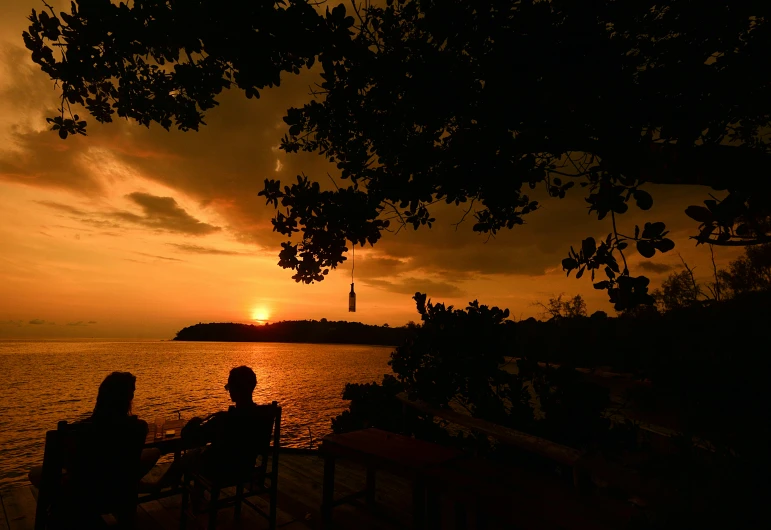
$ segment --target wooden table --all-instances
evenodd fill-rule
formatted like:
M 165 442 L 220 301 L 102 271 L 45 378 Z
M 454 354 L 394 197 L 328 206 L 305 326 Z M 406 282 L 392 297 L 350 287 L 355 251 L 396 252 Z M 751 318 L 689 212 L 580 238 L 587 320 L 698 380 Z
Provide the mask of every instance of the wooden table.
M 179 452 L 183 449 L 181 434 L 182 429 L 187 422 L 184 420 L 179 419 L 177 420 L 166 420 L 162 427 L 163 432 L 161 437 L 156 436 L 158 427 L 154 424 L 148 424 L 148 432 L 145 442 L 145 448 L 158 448 L 162 454 L 174 453 L 176 459 L 179 455 Z M 173 436 L 166 436 L 165 432 L 171 430 L 175 431 Z
M 182 428 L 188 423 L 184 420 L 179 419 L 177 420 L 166 420 L 162 427 L 162 436 L 156 437 L 157 427 L 155 424 L 148 424 L 148 433 L 145 440 L 145 448 L 156 448 L 160 450 L 161 454 L 174 454 L 174 460 L 178 460 L 181 456 L 182 450 L 190 448 L 183 441 L 181 435 Z M 139 503 L 147 502 L 175 495 L 179 492 L 179 488 L 174 486 L 169 489 L 141 495 L 139 499 Z M 175 430 L 174 436 L 166 436 L 166 431 Z
M 373 506 L 375 501 L 375 474 L 377 469 L 383 469 L 413 479 L 413 519 L 415 528 L 422 528 L 425 520 L 425 484 L 421 472 L 464 457 L 462 451 L 373 428 L 348 433 L 328 435 L 323 440 L 319 450 L 325 459 L 323 487 L 322 516 L 325 525 L 332 522 L 332 509 L 336 506 L 365 495 L 367 503 Z M 337 458 L 346 458 L 364 465 L 366 469 L 366 490 L 338 499 L 334 499 L 335 473 L 335 463 Z

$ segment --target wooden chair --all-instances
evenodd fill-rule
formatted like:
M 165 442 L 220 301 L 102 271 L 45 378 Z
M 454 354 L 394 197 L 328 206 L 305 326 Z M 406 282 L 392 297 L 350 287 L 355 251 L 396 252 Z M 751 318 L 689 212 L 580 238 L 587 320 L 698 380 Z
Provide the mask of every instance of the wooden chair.
M 43 472 L 36 510 L 35 530 L 44 530 L 48 528 L 90 528 L 103 526 L 102 515 L 113 514 L 121 528 L 134 528 L 136 513 L 137 491 L 141 452 L 145 441 L 145 432 L 142 424 L 137 421 L 135 426 L 115 428 L 88 422 L 70 424 L 62 420 L 56 430 L 47 432 L 44 453 Z
M 241 513 L 241 504 L 245 504 L 267 519 L 271 530 L 276 529 L 278 468 L 279 458 L 281 414 L 282 410 L 275 400 L 269 405 L 262 405 L 260 421 L 271 421 L 272 435 L 267 444 L 254 439 L 253 452 L 248 459 L 251 464 L 233 474 L 218 477 L 204 476 L 201 472 L 192 471 L 186 472 L 183 482 L 182 502 L 180 520 L 180 528 L 185 529 L 188 516 L 204 512 L 208 513 L 208 530 L 216 529 L 218 511 L 230 507 L 234 507 L 234 517 L 239 520 Z M 205 509 L 198 513 L 190 505 L 190 492 L 196 488 L 201 488 L 209 492 L 210 500 Z M 267 513 L 261 508 L 249 500 L 251 497 L 269 494 L 269 509 Z M 223 491 L 227 488 L 235 488 L 235 494 L 223 496 Z M 270 460 L 270 469 L 268 469 L 268 460 Z M 267 478 L 269 485 L 265 484 Z

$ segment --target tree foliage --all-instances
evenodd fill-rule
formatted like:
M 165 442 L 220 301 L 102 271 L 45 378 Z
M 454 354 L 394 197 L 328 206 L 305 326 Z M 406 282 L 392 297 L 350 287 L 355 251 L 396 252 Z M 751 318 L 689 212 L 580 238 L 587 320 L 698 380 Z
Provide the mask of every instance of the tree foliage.
M 732 295 L 737 295 L 746 293 L 771 289 L 771 243 L 765 245 L 747 248 L 743 256 L 730 263 L 727 270 L 722 270 L 718 273 L 720 280 Z
M 771 244 L 747 247 L 743 255 L 729 263 L 727 269 L 714 270 L 714 280 L 704 284 L 697 279 L 692 268 L 683 261 L 683 270 L 672 272 L 664 281 L 660 289 L 656 289 L 652 294 L 661 310 L 666 311 L 678 310 L 741 296 L 749 293 L 771 290 Z
M 587 316 L 587 305 L 583 298 L 580 294 L 570 298 L 564 299 L 564 294 L 560 294 L 555 298 L 550 298 L 546 304 L 539 303 L 543 310 L 546 317 L 554 319 L 585 317 Z
M 694 306 L 698 304 L 703 300 L 704 292 L 690 270 L 683 270 L 671 273 L 663 283 L 661 288 L 653 292 L 653 295 L 663 311 L 669 311 L 681 309 Z
M 648 211 L 655 201 L 645 187 L 647 183 L 705 185 L 724 192 L 724 197 L 689 207 L 685 213 L 699 224 L 696 242 L 717 245 L 749 245 L 768 241 L 771 231 L 769 112 L 771 21 L 767 4 L 748 0 L 711 2 L 602 0 L 588 4 L 563 0 L 514 2 L 502 0 L 387 0 L 385 7 L 355 8 L 352 17 L 343 4 L 319 13 L 306 0 L 161 2 L 142 0 L 116 5 L 107 0 L 78 0 L 69 13 L 33 12 L 24 39 L 34 61 L 59 84 L 62 94 L 61 114 L 49 120 L 62 137 L 85 133 L 86 123 L 68 109 L 71 104 L 81 104 L 99 122 L 111 121 L 113 113 L 167 128 L 197 129 L 223 89 L 238 86 L 249 98 L 280 82 L 281 73 L 293 73 L 319 62 L 322 80 L 310 102 L 287 111 L 288 133 L 280 144 L 286 152 L 313 151 L 337 165 L 344 185 L 330 192 L 304 176 L 288 186 L 268 179 L 261 194 L 278 209 L 273 228 L 287 237 L 280 254 L 280 264 L 295 271 L 296 281 L 316 282 L 344 261 L 348 244 L 375 244 L 390 226 L 432 226 L 432 205 L 439 201 L 460 206 L 475 216 L 473 230 L 491 234 L 520 225 L 539 205 L 529 190 L 543 187 L 550 197 L 561 198 L 577 185 L 583 187 L 589 213 L 612 221 L 612 232 L 601 242 L 587 237 L 561 264 L 568 273 L 606 276 L 594 286 L 606 290 L 617 309 L 652 303 L 647 278 L 631 276 L 623 251 L 632 243 L 645 258 L 674 248 L 663 222 L 649 222 L 629 235 L 617 228 L 617 217 L 633 207 Z

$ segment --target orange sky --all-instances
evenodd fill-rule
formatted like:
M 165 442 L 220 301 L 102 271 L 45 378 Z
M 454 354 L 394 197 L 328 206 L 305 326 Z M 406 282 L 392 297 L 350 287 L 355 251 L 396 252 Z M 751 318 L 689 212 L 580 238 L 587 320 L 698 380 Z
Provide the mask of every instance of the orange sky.
M 200 133 L 167 132 L 158 127 L 145 128 L 124 121 L 101 127 L 89 119 L 89 136 L 62 140 L 47 130 L 45 119 L 57 102 L 53 84 L 31 63 L 20 39 L 29 11 L 42 5 L 36 0 L 6 0 L 0 4 L 0 337 L 172 337 L 178 328 L 201 321 L 250 321 L 257 310 L 269 314 L 270 320 L 320 318 L 398 325 L 418 318 L 410 295 L 420 289 L 433 299 L 461 306 L 471 300 L 510 308 L 514 317 L 539 316 L 535 302 L 560 293 L 585 295 L 591 310 L 613 311 L 604 293 L 594 291 L 589 280 L 566 279 L 559 264 L 569 247 L 589 235 L 605 237 L 610 224 L 588 215 L 579 189 L 564 201 L 546 200 L 543 209 L 526 217 L 528 224 L 489 240 L 471 231 L 472 222 L 453 228 L 463 211 L 448 207 L 437 208 L 435 229 L 389 235 L 373 249 L 357 250 L 356 285 L 359 312 L 346 312 L 351 270 L 347 264 L 318 285 L 300 285 L 291 280 L 292 272 L 276 266 L 280 238 L 271 232 L 271 211 L 258 196 L 264 177 L 291 179 L 300 172 L 325 179 L 328 168 L 322 158 L 309 155 L 285 155 L 276 148 L 285 128 L 281 119 L 286 108 L 304 102 L 313 73 L 284 77 L 281 88 L 267 91 L 260 100 L 248 100 L 235 90 L 225 94 Z M 708 248 L 697 248 L 686 238 L 695 232 L 695 225 L 682 213 L 687 205 L 701 203 L 709 189 L 649 187 L 657 203 L 650 212 L 633 211 L 621 218 L 621 228 L 649 221 L 666 221 L 683 256 L 704 277 L 711 272 Z M 633 266 L 641 257 L 632 254 L 629 261 L 634 273 L 646 273 L 657 286 L 680 261 L 675 252 L 648 260 L 647 271 Z M 719 266 L 736 256 L 739 251 L 717 250 Z

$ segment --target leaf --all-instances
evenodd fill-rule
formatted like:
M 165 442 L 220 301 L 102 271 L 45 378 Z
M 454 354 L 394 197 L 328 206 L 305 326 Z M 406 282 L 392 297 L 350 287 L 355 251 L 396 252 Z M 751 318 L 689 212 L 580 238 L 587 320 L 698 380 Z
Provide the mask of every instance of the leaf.
M 658 250 L 663 253 L 663 252 L 667 252 L 675 248 L 675 243 L 671 239 L 665 238 L 658 241 L 653 242 L 653 246 Z
M 643 256 L 647 258 L 652 258 L 655 254 L 655 249 L 653 244 L 649 241 L 642 240 L 637 242 L 637 251 Z
M 578 267 L 578 264 L 576 260 L 572 258 L 566 258 L 562 260 L 562 264 L 563 270 L 567 270 L 569 271 L 574 269 Z
M 704 223 L 710 223 L 713 219 L 713 215 L 707 208 L 693 205 L 686 208 L 685 212 L 687 216 L 699 222 Z
M 610 282 L 608 281 L 603 281 L 593 284 L 594 288 L 599 290 L 606 289 L 610 286 Z
M 582 251 L 584 255 L 584 258 L 588 259 L 594 255 L 596 251 L 596 243 L 594 237 L 588 237 L 582 241 Z
M 583 267 L 581 267 L 578 272 L 576 276 L 576 279 L 580 279 L 582 277 L 585 270 L 585 268 Z
M 637 205 L 640 209 L 644 210 L 648 210 L 652 207 L 653 203 L 653 199 L 651 195 L 645 191 L 641 190 L 636 190 L 633 195 Z
M 666 227 L 664 223 L 660 222 L 656 222 L 654 223 L 645 223 L 644 228 L 642 234 L 642 238 L 647 239 L 659 238 L 664 231 Z

